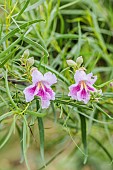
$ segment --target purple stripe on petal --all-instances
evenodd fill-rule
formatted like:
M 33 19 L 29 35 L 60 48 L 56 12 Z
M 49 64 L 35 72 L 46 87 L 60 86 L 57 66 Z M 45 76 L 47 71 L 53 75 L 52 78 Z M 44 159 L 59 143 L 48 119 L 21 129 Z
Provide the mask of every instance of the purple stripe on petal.
M 37 94 L 37 96 L 40 96 L 42 100 L 50 100 L 51 98 L 52 97 L 48 94 L 50 93 L 48 93 L 44 90 L 46 89 L 40 88 Z
M 77 99 L 77 92 L 80 91 L 81 86 L 79 85 L 81 84 L 74 84 L 70 86 L 69 89 L 70 91 L 68 95 L 69 96 L 73 97 L 71 98 L 73 99 Z
M 96 90 L 92 85 L 88 85 L 87 83 L 87 87 L 89 91 L 95 92 Z
M 34 98 L 36 87 L 37 86 L 31 85 L 29 86 L 26 88 L 25 88 L 23 92 L 25 95 L 26 102 L 29 102 L 33 100 Z
M 45 86 L 45 92 L 46 90 L 47 94 L 48 92 L 51 97 L 50 101 L 51 100 L 55 100 L 55 92 L 49 87 Z
M 84 89 L 83 89 L 77 93 L 77 97 L 78 101 L 84 101 L 85 104 L 87 104 L 90 98 L 90 96 L 89 92 Z

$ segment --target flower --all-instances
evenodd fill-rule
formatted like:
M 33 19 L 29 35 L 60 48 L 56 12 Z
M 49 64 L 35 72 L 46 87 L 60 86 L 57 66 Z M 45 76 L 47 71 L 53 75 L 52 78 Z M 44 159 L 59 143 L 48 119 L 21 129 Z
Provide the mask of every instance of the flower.
M 71 96 L 71 98 L 79 101 L 83 101 L 86 105 L 90 99 L 90 92 L 96 92 L 96 89 L 92 86 L 95 82 L 97 78 L 97 76 L 93 76 L 93 74 L 92 73 L 86 74 L 85 71 L 81 70 L 77 70 L 74 76 L 74 78 L 76 82 L 76 84 L 72 84 L 69 88 L 70 92 L 69 92 L 68 96 Z
M 33 68 L 32 72 L 31 70 L 32 81 L 32 85 L 29 86 L 25 88 L 25 90 L 23 92 L 25 95 L 26 102 L 29 102 L 33 100 L 35 95 L 40 97 L 41 101 L 41 106 L 44 110 L 44 108 L 48 108 L 50 104 L 50 100 L 55 100 L 55 92 L 52 90 L 51 85 L 52 85 L 57 82 L 57 79 L 55 75 L 50 72 L 45 73 L 44 76 L 39 70 L 38 72 L 37 68 Z

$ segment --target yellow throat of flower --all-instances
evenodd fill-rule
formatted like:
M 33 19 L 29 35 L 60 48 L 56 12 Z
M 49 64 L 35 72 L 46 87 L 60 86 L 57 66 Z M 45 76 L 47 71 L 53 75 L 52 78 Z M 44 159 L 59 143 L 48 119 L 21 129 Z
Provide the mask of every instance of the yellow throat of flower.
M 87 90 L 87 86 L 85 81 L 81 81 L 81 87 L 86 90 Z
M 39 90 L 41 87 L 44 91 L 44 86 L 42 82 L 38 82 L 37 86 Z

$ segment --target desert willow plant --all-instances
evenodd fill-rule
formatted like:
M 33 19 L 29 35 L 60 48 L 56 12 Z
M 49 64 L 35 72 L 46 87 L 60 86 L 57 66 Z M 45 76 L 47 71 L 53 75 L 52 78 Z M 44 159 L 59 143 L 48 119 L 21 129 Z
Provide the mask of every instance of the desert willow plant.
M 2 92 L 7 94 L 6 100 L 2 102 L 2 107 L 7 107 L 7 112 L 2 114 L 0 118 L 2 125 L 5 119 L 11 120 L 10 128 L 8 132 L 5 137 L 1 141 L 1 148 L 4 146 L 11 136 L 14 131 L 16 126 L 19 133 L 22 145 L 22 149 L 23 157 L 29 170 L 30 168 L 27 158 L 27 150 L 30 144 L 30 138 L 33 136 L 30 134 L 31 128 L 28 122 L 32 122 L 32 126 L 35 126 L 37 119 L 38 123 L 40 142 L 40 151 L 44 167 L 49 162 L 45 163 L 44 152 L 44 129 L 43 118 L 48 116 L 51 112 L 51 106 L 56 120 L 56 122 L 58 117 L 60 117 L 60 121 L 57 121 L 67 128 L 70 134 L 71 127 L 74 123 L 76 126 L 76 120 L 74 117 L 76 114 L 80 116 L 81 125 L 82 141 L 84 148 L 84 152 L 78 147 L 84 156 L 85 156 L 84 163 L 86 163 L 88 155 L 87 143 L 86 122 L 86 118 L 90 119 L 98 123 L 107 123 L 103 121 L 94 118 L 89 114 L 96 108 L 101 111 L 108 117 L 111 119 L 113 118 L 100 108 L 99 106 L 103 96 L 101 90 L 97 90 L 97 86 L 93 87 L 93 85 L 98 77 L 92 75 L 92 73 L 86 74 L 86 70 L 83 66 L 83 57 L 78 57 L 76 61 L 68 60 L 67 62 L 70 67 L 72 67 L 73 72 L 76 84 L 72 84 L 71 87 L 67 79 L 62 75 L 53 69 L 48 66 L 44 65 L 39 62 L 35 61 L 33 57 L 29 57 L 29 50 L 25 50 L 22 56 L 19 62 L 18 60 L 19 65 L 14 64 L 14 70 L 21 70 L 21 74 L 17 75 L 19 79 L 16 79 L 16 72 L 12 73 L 10 66 L 8 67 L 5 66 L 2 70 L 2 79 L 1 81 L 5 80 L 5 87 L 2 87 Z M 63 92 L 57 92 L 57 87 L 59 90 L 59 84 L 58 80 L 61 80 L 67 87 L 67 91 Z M 65 121 L 62 115 L 56 116 L 56 110 L 61 106 L 63 114 L 67 117 Z M 50 87 L 55 84 L 54 90 Z M 67 109 L 70 110 L 68 115 Z M 103 86 L 107 83 L 105 83 L 100 86 Z M 45 73 L 45 69 L 48 70 Z M 12 78 L 9 76 L 12 75 Z
M 7 1 L 5 0 L 1 7 L 6 22 L 2 21 L 0 27 L 0 37 L 1 35 L 0 44 L 0 100 L 0 126 L 1 130 L 0 149 L 3 148 L 8 141 L 13 138 L 13 134 L 18 134 L 20 138 L 20 142 L 22 153 L 21 158 L 21 162 L 25 161 L 27 168 L 32 169 L 27 155 L 29 147 L 32 145 L 32 140 L 40 139 L 41 169 L 45 168 L 54 159 L 70 146 L 72 147 L 70 152 L 73 157 L 73 159 L 77 149 L 83 157 L 82 162 L 86 163 L 90 158 L 90 151 L 94 156 L 93 148 L 89 144 L 96 144 L 104 151 L 112 163 L 112 156 L 113 151 L 112 147 L 108 148 L 102 143 L 105 141 L 112 144 L 111 132 L 112 132 L 113 97 L 112 74 L 105 82 L 103 77 L 106 75 L 100 73 L 105 69 L 108 78 L 107 70 L 108 72 L 113 65 L 106 48 L 109 46 L 109 50 L 111 50 L 110 45 L 105 44 L 101 31 L 105 33 L 108 30 L 100 29 L 97 18 L 100 16 L 105 21 L 105 25 L 109 23 L 99 12 L 95 14 L 95 11 L 99 11 L 94 1 L 90 6 L 90 1 L 81 2 L 77 1 L 59 1 L 45 1 L 41 0 L 33 4 L 28 0 L 22 6 L 21 1 Z M 48 120 L 52 120 L 60 132 L 58 134 L 58 141 L 53 140 L 51 135 L 51 149 L 55 148 L 54 146 L 56 142 L 58 146 L 57 153 L 48 160 L 44 153 L 44 149 L 47 149 L 46 137 L 46 130 L 45 125 Z M 98 68 L 96 65 L 100 58 L 103 63 L 103 59 L 108 67 L 106 69 L 102 67 Z M 81 26 L 79 22 L 79 21 L 85 21 L 88 23 Z M 61 25 L 60 32 L 57 23 L 59 20 Z M 76 11 L 72 7 L 77 4 L 78 4 Z M 109 40 L 111 36 L 111 32 L 107 33 Z M 69 28 L 69 32 L 65 32 L 64 28 Z M 94 134 L 99 131 L 99 137 Z M 84 56 L 78 57 L 81 52 Z M 96 59 L 89 56 L 93 56 L 97 55 Z M 82 17 L 77 17 L 79 12 Z M 93 32 L 85 32 L 87 30 L 91 30 Z M 77 10 L 81 5 L 82 9 Z M 91 8 L 91 12 L 87 7 L 87 6 Z M 70 21 L 67 17 L 69 13 Z M 39 135 L 36 133 L 39 129 Z M 65 142 L 61 145 L 58 145 L 62 142 Z M 68 22 L 64 22 L 67 18 Z M 102 132 L 102 136 L 100 135 L 100 131 Z M 39 9 L 36 11 L 36 7 Z M 82 30 L 84 32 L 82 36 Z M 95 149 L 97 152 L 97 147 Z

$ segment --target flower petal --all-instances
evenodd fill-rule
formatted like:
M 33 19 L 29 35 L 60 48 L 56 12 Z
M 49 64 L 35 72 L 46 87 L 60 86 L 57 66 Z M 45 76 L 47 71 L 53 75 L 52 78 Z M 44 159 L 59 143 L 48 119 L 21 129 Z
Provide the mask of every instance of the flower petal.
M 50 104 L 50 100 L 42 100 L 41 98 L 41 105 L 42 109 L 48 108 Z
M 25 95 L 26 102 L 29 102 L 33 100 L 34 98 L 35 93 L 36 89 L 36 86 L 32 85 L 28 86 L 27 88 L 25 88 L 23 92 Z
M 93 73 L 89 73 L 88 75 L 87 73 L 87 80 L 92 86 L 94 84 L 97 79 L 97 76 L 93 76 Z
M 37 96 L 41 97 L 43 100 L 50 100 L 51 98 L 50 94 L 45 91 L 45 89 L 41 88 L 40 88 L 37 94 Z
M 73 100 L 74 99 L 77 100 L 77 92 L 79 92 L 81 88 L 80 84 L 74 84 L 69 87 L 70 92 L 69 92 L 68 96 L 71 96 Z
M 50 72 L 48 72 L 44 74 L 44 80 L 47 84 L 51 86 L 52 85 L 56 83 L 57 81 L 57 79 L 55 75 Z
M 33 84 L 37 84 L 36 83 L 43 80 L 44 78 L 43 74 L 39 71 L 36 69 L 34 69 L 31 75 L 32 76 L 32 80 Z
M 46 86 L 45 89 L 46 92 L 49 93 L 49 94 L 51 97 L 50 101 L 51 100 L 55 100 L 55 93 L 51 88 Z
M 77 94 L 77 97 L 78 101 L 84 101 L 85 104 L 87 104 L 90 98 L 90 96 L 89 92 L 84 89 L 80 90 Z
M 88 82 L 86 85 L 88 90 L 94 92 L 97 90 L 90 84 Z
M 37 95 L 40 96 L 41 100 L 41 105 L 42 109 L 47 108 L 48 108 L 50 104 L 50 100 L 51 98 L 50 94 L 45 91 L 44 89 L 39 89 L 39 91 Z
M 74 78 L 77 84 L 78 83 L 81 81 L 86 80 L 87 80 L 87 76 L 85 72 L 81 70 L 77 70 L 74 76 Z

